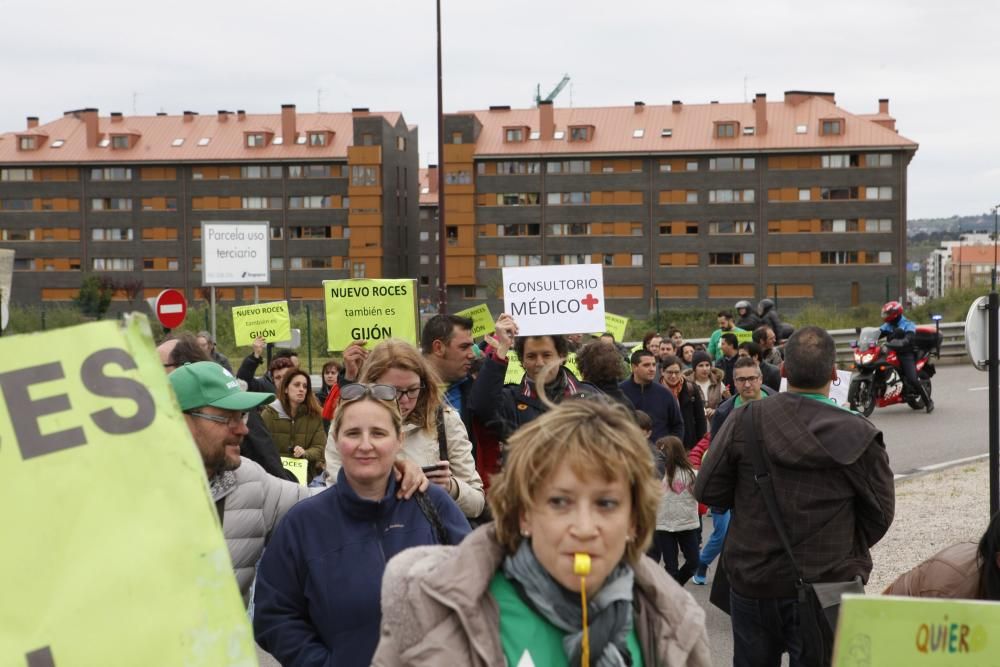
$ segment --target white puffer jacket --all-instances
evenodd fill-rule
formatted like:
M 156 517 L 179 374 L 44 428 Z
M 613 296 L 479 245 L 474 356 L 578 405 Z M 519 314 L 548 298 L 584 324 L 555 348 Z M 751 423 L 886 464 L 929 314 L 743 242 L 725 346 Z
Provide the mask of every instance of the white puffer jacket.
M 696 477 L 696 472 L 689 473 L 682 470 L 677 470 L 674 476 L 673 483 L 669 485 L 665 475 L 661 482 L 662 492 L 657 513 L 656 530 L 674 532 L 699 528 L 698 502 L 692 495 Z
M 258 560 L 277 523 L 295 503 L 311 495 L 312 489 L 272 476 L 252 460 L 241 458 L 241 465 L 234 471 L 216 476 L 210 484 L 213 501 L 217 502 L 224 497 L 223 532 L 231 558 L 239 587 L 246 603 Z
M 485 506 L 485 493 L 482 480 L 477 471 L 472 453 L 472 445 L 458 412 L 446 405 L 443 414 L 451 474 L 455 478 L 457 495 L 452 494 L 453 499 L 466 517 L 475 518 L 481 514 Z M 423 467 L 437 464 L 439 460 L 439 444 L 436 430 L 430 433 L 412 424 L 403 424 L 403 445 L 399 457 L 409 459 Z M 342 467 L 340 454 L 331 429 L 326 446 L 326 479 L 328 485 L 333 483 Z

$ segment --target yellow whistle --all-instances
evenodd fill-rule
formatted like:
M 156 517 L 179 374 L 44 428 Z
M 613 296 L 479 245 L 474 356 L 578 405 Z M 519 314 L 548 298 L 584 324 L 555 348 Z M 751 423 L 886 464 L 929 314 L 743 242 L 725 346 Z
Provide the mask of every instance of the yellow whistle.
M 589 574 L 591 570 L 591 559 L 589 555 L 585 553 L 576 553 L 574 556 L 574 574 L 581 576 L 585 576 Z

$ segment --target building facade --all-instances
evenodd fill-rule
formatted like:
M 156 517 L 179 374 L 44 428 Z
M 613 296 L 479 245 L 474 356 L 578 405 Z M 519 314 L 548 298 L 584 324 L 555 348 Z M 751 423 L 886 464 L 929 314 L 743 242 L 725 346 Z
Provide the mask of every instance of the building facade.
M 43 126 L 30 117 L 25 130 L 0 135 L 0 246 L 16 250 L 12 298 L 21 304 L 68 301 L 77 294 L 83 273 L 100 273 L 127 287 L 116 299 L 154 296 L 166 287 L 182 289 L 190 299 L 205 295 L 201 280 L 201 222 L 206 221 L 267 221 L 270 225 L 271 284 L 259 288 L 260 299 L 322 300 L 322 280 L 353 277 L 404 277 L 414 275 L 417 255 L 410 233 L 418 218 L 418 164 L 417 128 L 408 126 L 399 112 L 298 113 L 294 105 L 283 105 L 279 115 L 221 111 L 214 115 L 184 114 L 128 117 L 115 113 L 102 118 L 96 109 L 75 110 Z M 223 301 L 251 301 L 253 288 L 219 287 L 216 297 Z
M 420 171 L 419 221 L 416 240 L 418 257 L 417 266 L 418 293 L 421 312 L 426 314 L 438 312 L 439 299 L 439 267 L 440 263 L 438 202 L 439 174 L 437 165 L 431 165 Z
M 751 103 L 653 106 L 637 102 L 631 107 L 554 109 L 550 102 L 529 110 L 500 107 L 446 115 L 441 186 L 444 190 L 449 310 L 455 311 L 487 300 L 497 310 L 502 296 L 500 269 L 507 266 L 603 263 L 607 306 L 614 313 L 645 315 L 659 298 L 660 305 L 724 307 L 740 299 L 777 298 L 783 310 L 811 302 L 842 306 L 883 300 L 888 288 L 900 295 L 905 289 L 907 168 L 918 145 L 898 134 L 884 98 L 874 114 L 853 114 L 837 106 L 833 94 L 793 91 L 774 103 L 760 93 Z

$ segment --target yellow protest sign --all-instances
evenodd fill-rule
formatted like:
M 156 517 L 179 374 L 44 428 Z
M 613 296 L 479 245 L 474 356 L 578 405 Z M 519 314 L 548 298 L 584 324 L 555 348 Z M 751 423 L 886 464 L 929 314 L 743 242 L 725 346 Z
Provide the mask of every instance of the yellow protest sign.
M 457 312 L 455 315 L 469 318 L 473 320 L 473 325 L 472 334 L 473 338 L 479 338 L 495 332 L 495 322 L 487 304 L 482 304 L 478 306 Z
M 507 353 L 508 366 L 505 376 L 505 384 L 518 384 L 522 381 L 525 371 L 518 358 L 515 352 L 512 350 Z M 580 373 L 577 364 L 576 357 L 576 353 L 569 353 L 564 366 L 580 380 Z
M 616 342 L 622 342 L 625 337 L 629 318 L 622 316 L 613 314 L 605 311 L 605 331 L 613 335 Z M 598 335 L 604 332 L 599 332 Z
M 287 300 L 269 303 L 238 306 L 232 308 L 235 344 L 239 346 L 251 345 L 256 337 L 263 337 L 267 342 L 284 341 L 291 338 L 291 326 Z
M 733 331 L 737 338 L 738 344 L 741 344 L 745 342 L 752 342 L 752 331 L 745 331 L 741 330 L 739 331 Z
M 418 341 L 418 312 L 415 280 L 409 279 L 358 279 L 348 280 L 324 281 L 328 347 L 329 351 L 343 351 L 355 340 L 366 340 L 368 349 L 388 338 L 402 339 L 416 345 Z
M 902 665 L 917 665 L 929 667 L 950 667 L 996 665 L 1000 654 L 1000 604 L 982 601 L 882 596 L 865 596 L 851 595 L 844 597 L 840 612 L 833 661 L 834 667 L 891 667 Z
M 0 665 L 46 664 L 67 667 L 99 665 L 257 665 L 252 634 L 205 477 L 204 465 L 167 381 L 145 317 L 133 314 L 124 323 L 104 322 L 0 339 L 0 523 L 3 527 L 3 547 L 0 551 Z
M 284 457 L 280 457 L 283 468 L 292 472 L 302 486 L 307 485 L 307 478 L 308 460 L 303 458 Z

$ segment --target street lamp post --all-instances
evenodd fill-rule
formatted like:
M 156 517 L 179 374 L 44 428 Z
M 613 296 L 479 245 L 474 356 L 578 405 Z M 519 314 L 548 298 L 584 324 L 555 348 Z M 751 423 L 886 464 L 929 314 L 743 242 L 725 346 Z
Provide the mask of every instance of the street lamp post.
M 1000 509 L 1000 403 L 1000 339 L 1000 297 L 997 292 L 997 257 L 998 211 L 1000 204 L 993 207 L 994 219 L 994 263 L 991 274 L 991 291 L 988 298 L 988 347 L 989 397 L 989 467 L 990 489 L 990 517 L 994 516 Z
M 437 121 L 438 135 L 437 139 L 438 149 L 438 242 L 439 260 L 438 264 L 439 314 L 447 314 L 447 273 L 446 269 L 447 261 L 446 255 L 447 243 L 445 221 L 445 214 L 446 166 L 444 158 L 444 122 L 441 32 L 441 0 L 436 0 L 437 63 Z

